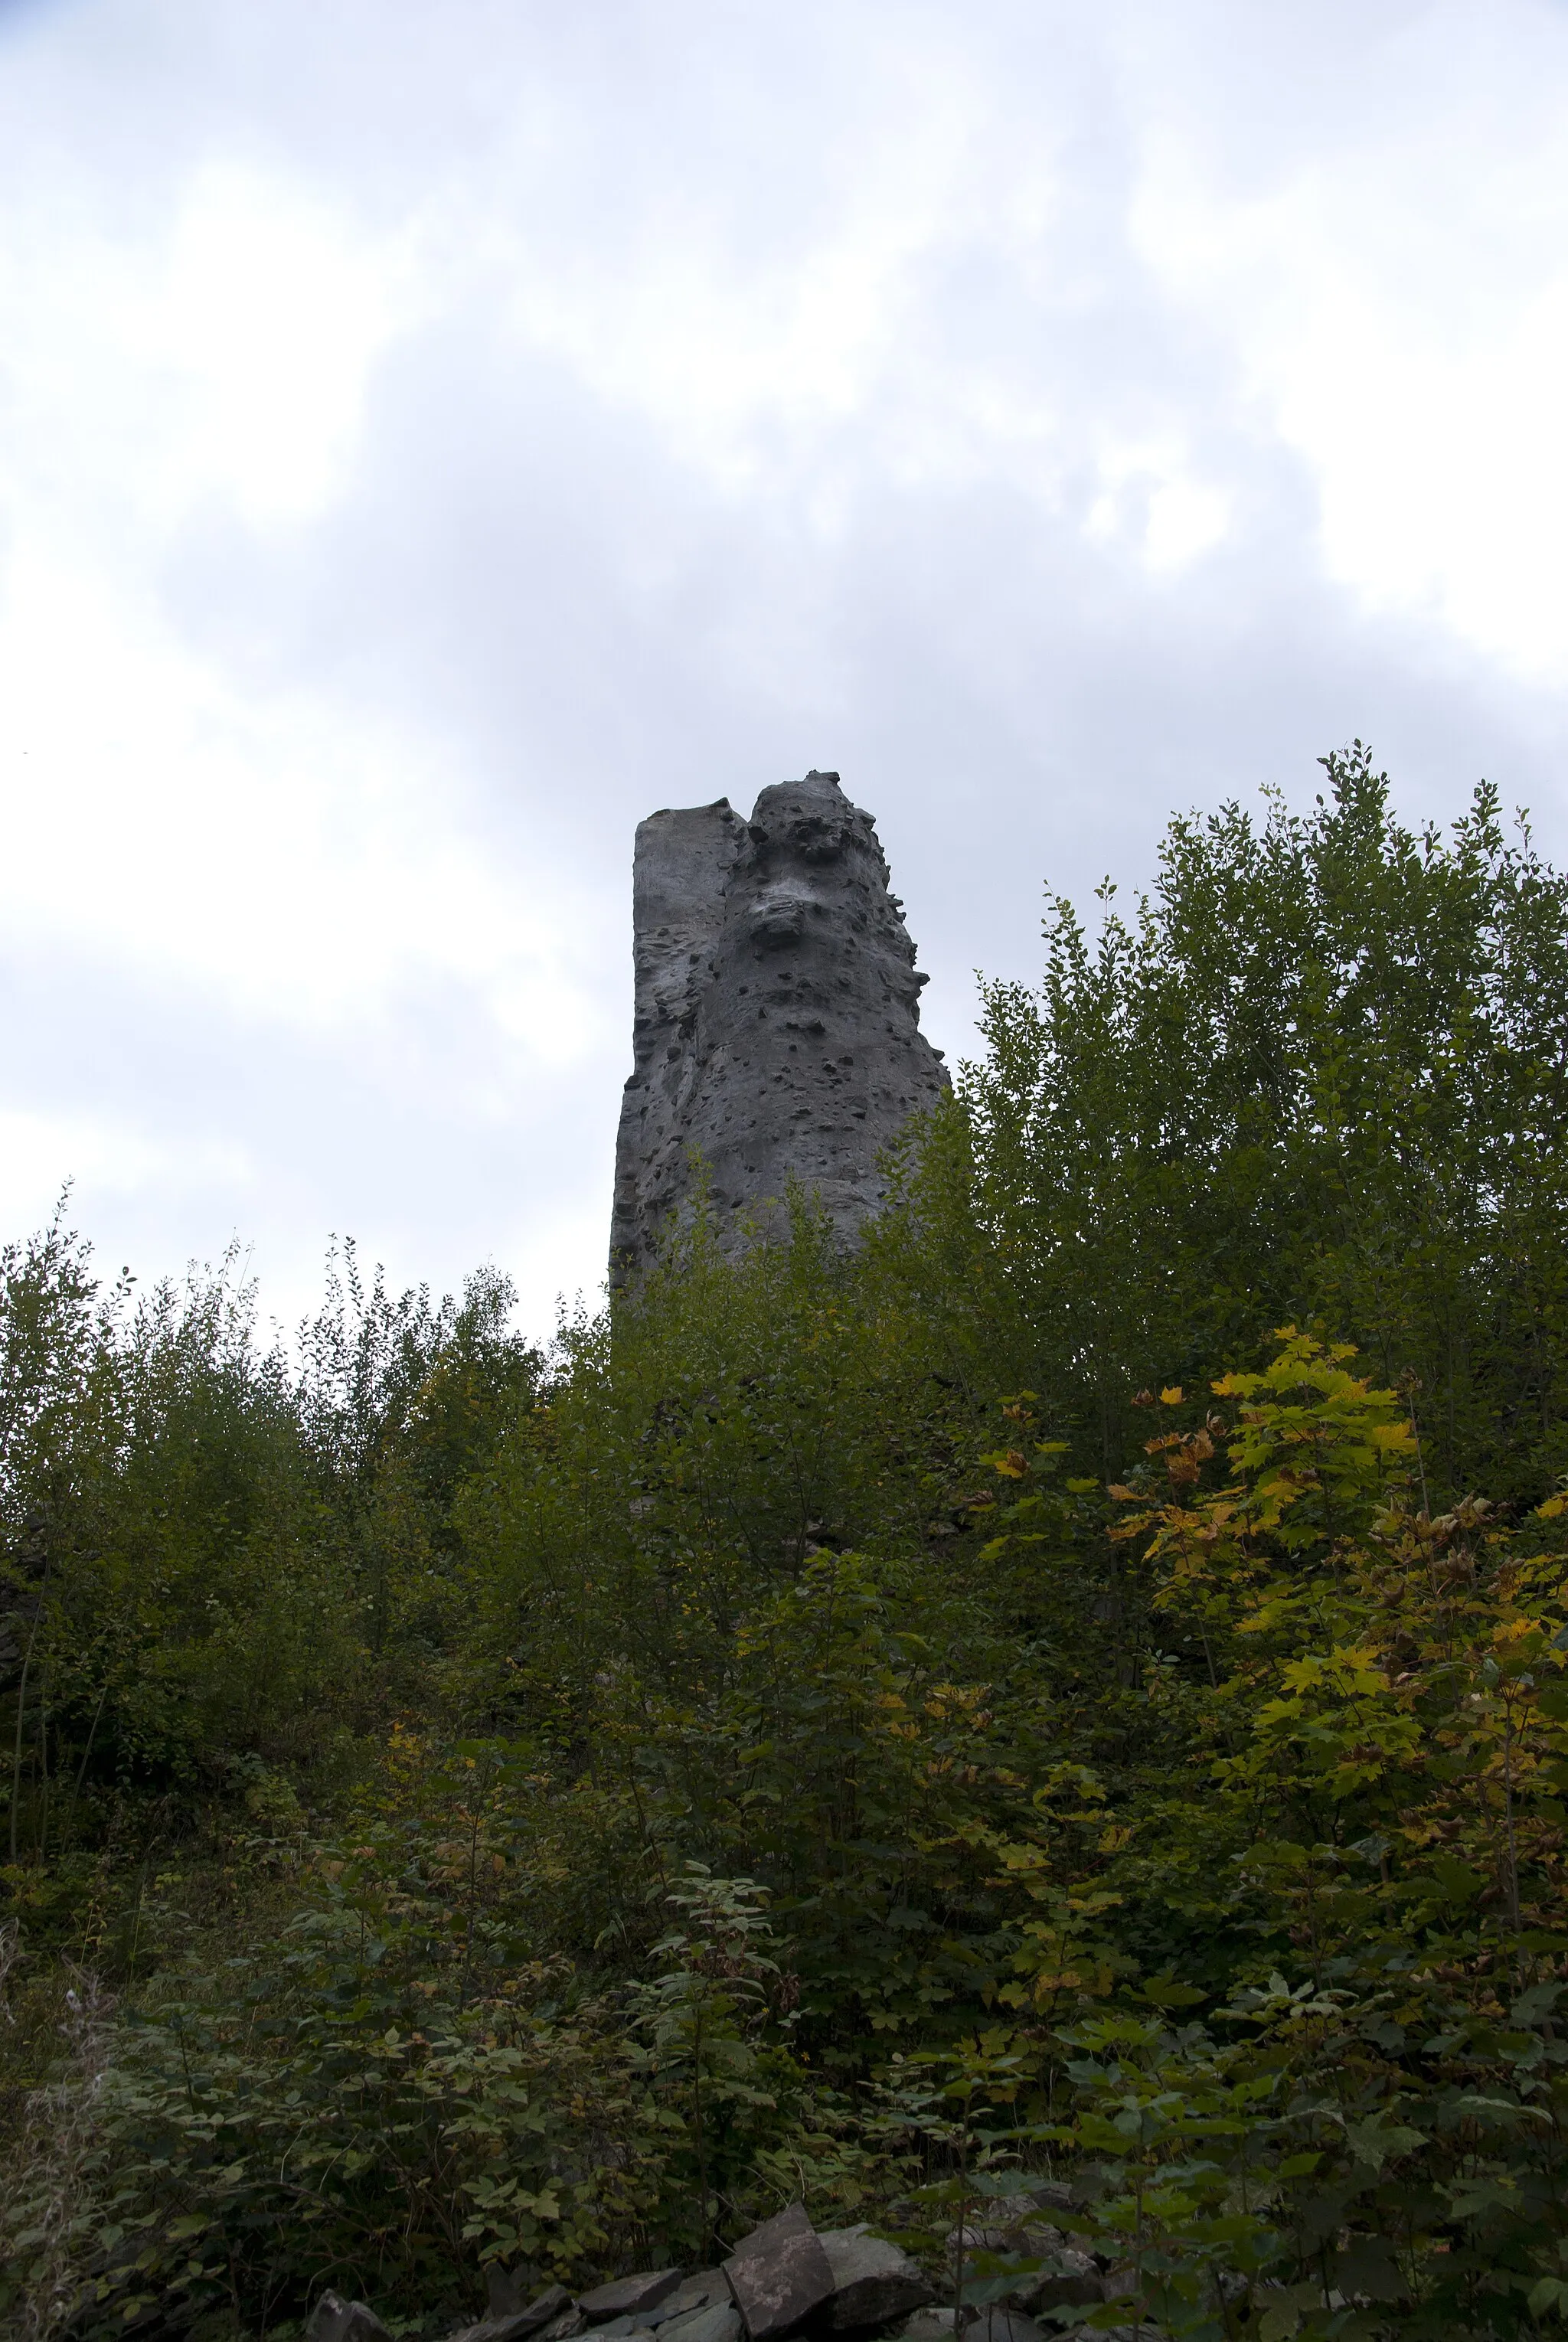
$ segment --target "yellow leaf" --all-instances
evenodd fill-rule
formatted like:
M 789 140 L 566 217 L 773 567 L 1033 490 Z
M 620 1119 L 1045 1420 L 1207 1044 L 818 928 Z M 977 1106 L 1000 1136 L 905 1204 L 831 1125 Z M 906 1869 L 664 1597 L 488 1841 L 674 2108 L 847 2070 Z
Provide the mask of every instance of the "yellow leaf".
M 1568 1496 L 1557 1495 L 1548 1499 L 1536 1508 L 1536 1517 L 1547 1519 L 1556 1517 L 1568 1510 Z

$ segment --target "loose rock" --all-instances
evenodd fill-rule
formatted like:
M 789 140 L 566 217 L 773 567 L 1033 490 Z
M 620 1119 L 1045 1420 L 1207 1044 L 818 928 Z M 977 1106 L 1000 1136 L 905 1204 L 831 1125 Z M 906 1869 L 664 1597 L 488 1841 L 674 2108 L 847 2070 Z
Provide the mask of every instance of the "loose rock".
M 870 2235 L 864 2225 L 844 2230 L 819 2232 L 819 2239 L 832 2269 L 834 2289 L 828 2308 L 828 2324 L 834 2334 L 846 2334 L 881 2326 L 932 2302 L 934 2290 L 915 2263 L 899 2247 Z
M 917 2312 L 902 2331 L 897 2342 L 951 2342 L 955 2328 L 953 2307 L 932 2305 Z
M 319 2297 L 305 2330 L 305 2342 L 392 2342 L 388 2329 L 367 2305 L 358 2301 L 347 2301 L 330 2288 Z
M 964 2330 L 964 2342 L 1046 2342 L 1045 2330 L 1033 2319 L 1015 2308 L 997 2306 L 985 2310 Z
M 578 2306 L 590 2323 L 595 2326 L 627 2316 L 635 2319 L 673 2295 L 683 2280 L 679 2268 L 665 2268 L 632 2275 L 594 2287 L 579 2297 Z
M 797 2202 L 752 2232 L 724 2263 L 724 2269 L 751 2342 L 768 2342 L 794 2332 L 834 2294 L 834 2281 L 831 2262 L 802 2205 Z
M 526 2309 L 509 2316 L 492 2317 L 463 2328 L 448 2338 L 448 2342 L 524 2342 L 539 2331 L 539 2321 Z
M 514 2328 L 519 2337 L 538 2331 L 571 2306 L 572 2297 L 560 2285 L 553 2285 L 525 2301 L 518 2277 L 493 2262 L 486 2268 L 490 2321 L 520 2318 L 526 2321 Z
M 733 2303 L 727 2300 L 691 2311 L 658 2328 L 659 2342 L 738 2342 L 742 2320 Z
M 694 2273 L 682 2280 L 674 2292 L 644 2314 L 645 2324 L 656 2330 L 694 2311 L 716 2306 L 733 2307 L 733 2298 L 727 2278 L 721 2268 L 714 2268 Z
M 1041 2181 L 1032 2185 L 1029 2200 L 1039 2208 L 1066 2210 L 1083 2207 L 1084 2199 L 1081 2193 L 1065 2182 Z
M 1054 2267 L 1022 2282 L 1017 2294 L 1021 2307 L 1029 2311 L 1099 2304 L 1105 2297 L 1104 2281 L 1093 2258 L 1087 2254 L 1068 2248 L 1054 2255 Z
M 1065 2242 L 1063 2231 L 1053 2226 L 1028 2218 L 1012 2227 L 964 2227 L 961 2237 L 965 2252 L 1024 2253 L 1036 2257 L 1060 2250 Z M 944 2240 L 949 2260 L 959 2247 L 961 2231 L 955 2227 L 949 2231 Z

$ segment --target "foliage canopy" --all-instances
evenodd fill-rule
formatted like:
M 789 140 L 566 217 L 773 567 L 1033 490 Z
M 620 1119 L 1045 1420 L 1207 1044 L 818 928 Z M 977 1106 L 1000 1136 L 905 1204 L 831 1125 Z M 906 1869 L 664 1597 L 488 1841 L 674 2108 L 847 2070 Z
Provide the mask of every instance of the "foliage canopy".
M 512 1296 L 491 1271 L 439 1306 L 333 1258 L 326 1308 L 289 1353 L 263 1347 L 233 1263 L 179 1289 L 102 1288 L 63 1220 L 0 1262 L 0 1491 L 9 1906 L 7 2313 L 24 2331 L 115 2332 L 140 2301 L 186 2299 L 217 2335 L 289 2335 L 320 2284 L 365 2295 L 413 2333 L 476 2308 L 486 2260 L 562 2277 L 708 2255 L 789 2197 L 906 2236 L 972 2306 L 1030 2283 L 1030 2253 L 944 2247 L 1049 2177 L 1069 2239 L 1097 2256 L 1103 2302 L 1063 2304 L 1059 2324 L 1146 2325 L 1196 2341 L 1547 2333 L 1568 2306 L 1568 2053 L 1556 2012 L 1568 1983 L 1568 1588 L 1563 1194 L 1566 887 L 1483 793 L 1450 836 L 1403 832 L 1359 748 L 1314 808 L 1173 823 L 1151 899 L 1092 938 L 1055 903 L 1042 987 L 986 990 L 984 1053 L 950 1111 L 911 1136 L 884 1220 L 847 1255 L 797 1197 L 789 1237 L 728 1260 L 699 1218 L 641 1288 L 536 1353 L 508 1331 Z

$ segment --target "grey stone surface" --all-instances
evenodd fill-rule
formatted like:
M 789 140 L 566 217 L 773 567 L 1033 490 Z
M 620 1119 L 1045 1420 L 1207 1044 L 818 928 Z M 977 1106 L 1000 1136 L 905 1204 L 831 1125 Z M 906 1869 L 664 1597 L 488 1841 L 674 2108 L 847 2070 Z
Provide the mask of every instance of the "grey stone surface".
M 939 1056 L 919 1031 L 915 956 L 870 816 L 844 797 L 836 774 L 817 773 L 763 790 L 747 823 L 722 798 L 707 806 L 655 813 L 638 826 L 634 869 L 634 1067 L 624 1092 L 618 1142 L 611 1248 L 613 1278 L 624 1282 L 650 1259 L 663 1228 L 692 1195 L 694 1150 L 704 1163 L 720 1229 L 739 1232 L 754 1206 L 766 1227 L 793 1179 L 817 1194 L 836 1227 L 847 1237 L 876 1212 L 884 1196 L 874 1157 L 916 1112 L 934 1106 L 947 1082 Z
M 1067 2247 L 1054 2254 L 1050 2268 L 1021 2283 L 1017 2292 L 1020 2304 L 1030 2311 L 1065 2307 L 1089 2307 L 1106 2298 L 1103 2280 L 1094 2260 L 1087 2254 Z
M 305 2329 L 305 2342 L 392 2342 L 387 2327 L 364 2302 L 346 2300 L 330 2289 L 318 2298 Z
M 1046 2342 L 1045 2330 L 1033 2319 L 1015 2308 L 998 2306 L 983 2311 L 964 2330 L 964 2342 Z
M 696 2272 L 684 2278 L 673 2293 L 644 2314 L 644 2322 L 656 2330 L 677 2318 L 714 2306 L 732 2306 L 732 2297 L 727 2278 L 720 2267 Z
M 1032 2186 L 1027 2200 L 1039 2208 L 1065 2210 L 1082 2207 L 1085 2199 L 1080 2191 L 1064 2182 L 1041 2181 Z
M 587 2328 L 587 2319 L 574 2302 L 540 2330 L 540 2342 L 569 2342 L 569 2338 L 583 2333 Z
M 831 2263 L 802 2205 L 797 2202 L 764 2223 L 740 2242 L 723 2265 L 750 2342 L 764 2342 L 794 2333 L 833 2295 L 834 2285 Z
M 836 2231 L 817 2232 L 833 2274 L 834 2288 L 827 2311 L 827 2323 L 834 2334 L 849 2334 L 877 2327 L 906 2316 L 934 2300 L 934 2289 L 915 2263 L 897 2246 L 869 2235 L 864 2226 Z
M 542 2325 L 547 2321 L 537 2317 L 530 2307 L 510 2314 L 493 2315 L 483 2320 L 462 2328 L 447 2338 L 447 2342 L 527 2342 L 527 2337 L 537 2334 Z
M 732 2300 L 726 2300 L 693 2309 L 658 2329 L 663 2342 L 738 2342 L 742 2320 Z
M 1012 2227 L 965 2225 L 961 2234 L 964 2253 L 1025 2254 L 1037 2257 L 1061 2248 L 1065 2241 L 1062 2231 L 1052 2225 L 1027 2218 Z M 960 2247 L 960 2230 L 955 2227 L 947 2233 L 944 2243 L 949 2258 Z
M 578 2306 L 593 2325 L 628 2317 L 634 2320 L 673 2295 L 683 2280 L 680 2269 L 666 2267 L 661 2270 L 642 2272 L 605 2283 L 579 2297 Z M 620 2329 L 630 2333 L 630 2325 Z
M 485 2325 L 509 2319 L 513 2337 L 522 2337 L 540 2330 L 571 2305 L 571 2295 L 557 2284 L 525 2298 L 518 2276 L 494 2263 L 485 2268 L 489 2308 Z

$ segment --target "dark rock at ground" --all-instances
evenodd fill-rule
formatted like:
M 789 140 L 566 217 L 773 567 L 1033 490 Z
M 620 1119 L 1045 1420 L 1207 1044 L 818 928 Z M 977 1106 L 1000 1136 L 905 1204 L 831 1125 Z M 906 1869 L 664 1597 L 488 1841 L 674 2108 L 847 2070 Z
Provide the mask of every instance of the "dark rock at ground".
M 489 2320 L 521 2317 L 530 2322 L 514 2329 L 521 2336 L 537 2331 L 571 2306 L 572 2296 L 560 2285 L 553 2285 L 525 2300 L 519 2277 L 493 2262 L 486 2268 Z
M 916 2312 L 902 2330 L 898 2342 L 951 2342 L 954 2332 L 954 2314 L 951 2307 L 933 2304 Z
M 540 2330 L 539 2342 L 569 2342 L 569 2338 L 583 2333 L 587 2327 L 587 2319 L 574 2303 L 561 2312 L 547 2325 Z
M 1034 2311 L 1064 2307 L 1087 2307 L 1100 2303 L 1105 2297 L 1104 2281 L 1094 2262 L 1088 2254 L 1065 2247 L 1054 2255 L 1052 2267 L 1019 2283 L 1018 2302 L 1024 2310 Z
M 964 2329 L 964 2342 L 1046 2342 L 1046 2330 L 1019 2309 L 999 2305 L 984 2310 Z
M 754 1206 L 765 1230 L 793 1181 L 815 1193 L 838 1232 L 848 1237 L 881 1207 L 885 1187 L 875 1159 L 916 1112 L 935 1106 L 948 1082 L 938 1056 L 920 1032 L 914 954 L 870 816 L 846 800 L 836 774 L 814 772 L 761 792 L 748 824 L 722 798 L 710 806 L 655 813 L 638 826 L 634 866 L 634 1068 L 625 1086 L 619 1130 L 611 1247 L 612 1279 L 626 1281 L 651 1259 L 664 1226 L 693 1196 L 694 1149 L 704 1166 L 722 1242 L 740 1243 Z
M 714 2306 L 733 2307 L 733 2298 L 727 2278 L 720 2267 L 696 2272 L 684 2278 L 673 2292 L 645 2313 L 645 2323 L 657 2331 L 676 2319 Z
M 883 2326 L 933 2301 L 933 2287 L 916 2264 L 899 2247 L 870 2235 L 864 2225 L 844 2230 L 817 2232 L 833 2275 L 834 2289 L 826 2310 L 827 2325 L 834 2334 L 851 2334 Z
M 1027 2202 L 1038 2208 L 1065 2210 L 1083 2208 L 1085 2199 L 1081 2191 L 1064 2182 L 1040 2181 L 1031 2187 Z
M 554 2299 L 542 2318 L 534 2303 L 509 2315 L 492 2316 L 461 2329 L 448 2338 L 448 2342 L 527 2342 L 552 2316 L 558 2315 L 564 2297 L 562 2288 L 551 2287 L 550 2292 Z
M 828 2257 L 803 2207 L 798 2201 L 752 2232 L 724 2262 L 724 2270 L 751 2342 L 767 2342 L 795 2332 L 834 2292 L 834 2278 Z
M 1065 2240 L 1060 2228 L 1026 2216 L 1010 2227 L 964 2227 L 962 2239 L 965 2251 L 1025 2254 L 1037 2257 L 1061 2249 Z M 959 2247 L 960 2230 L 954 2227 L 944 2239 L 949 2257 Z
M 682 2272 L 676 2267 L 634 2274 L 594 2287 L 578 2298 L 578 2307 L 592 2325 L 651 2310 L 672 2295 L 682 2282 Z
M 391 2342 L 389 2331 L 368 2306 L 360 2301 L 349 2301 L 329 2289 L 319 2297 L 305 2328 L 305 2342 Z
M 737 2342 L 741 2330 L 741 2317 L 733 2302 L 726 2299 L 689 2311 L 658 2329 L 660 2342 Z

